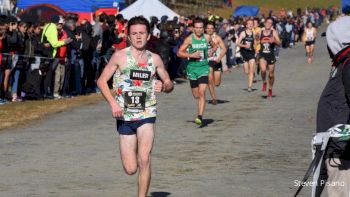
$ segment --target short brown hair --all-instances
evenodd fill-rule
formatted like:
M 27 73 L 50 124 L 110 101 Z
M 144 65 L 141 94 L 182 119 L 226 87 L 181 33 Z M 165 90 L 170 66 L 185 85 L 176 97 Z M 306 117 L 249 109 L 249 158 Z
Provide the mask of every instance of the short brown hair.
M 128 29 L 128 34 L 130 34 L 130 27 L 133 25 L 142 24 L 140 25 L 145 25 L 147 30 L 148 35 L 150 32 L 150 25 L 149 21 L 142 16 L 136 16 L 134 17 L 129 20 L 127 28 L 128 28 L 127 31 Z

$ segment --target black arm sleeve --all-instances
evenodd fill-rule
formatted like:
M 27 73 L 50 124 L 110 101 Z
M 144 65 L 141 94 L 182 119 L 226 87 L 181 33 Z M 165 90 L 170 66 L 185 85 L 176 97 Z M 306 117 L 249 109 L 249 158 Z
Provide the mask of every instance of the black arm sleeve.
M 345 90 L 346 96 L 349 103 L 350 99 L 350 61 L 349 61 L 345 64 L 344 65 L 342 74 L 342 78 Z

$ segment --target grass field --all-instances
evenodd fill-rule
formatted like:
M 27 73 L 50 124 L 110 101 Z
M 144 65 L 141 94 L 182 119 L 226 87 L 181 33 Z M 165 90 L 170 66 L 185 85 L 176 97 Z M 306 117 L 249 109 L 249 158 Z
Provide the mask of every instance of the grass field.
M 226 18 L 230 16 L 235 8 L 236 7 L 242 5 L 254 5 L 260 7 L 260 13 L 268 13 L 270 9 L 271 10 L 273 10 L 276 14 L 281 8 L 285 8 L 287 10 L 291 9 L 295 11 L 299 8 L 303 9 L 307 7 L 313 8 L 316 7 L 326 8 L 333 5 L 339 7 L 340 7 L 340 0 L 232 0 L 233 4 L 233 8 L 222 8 L 216 9 L 215 8 L 214 13 L 218 15 Z
M 23 126 L 35 120 L 40 120 L 44 118 L 50 114 L 66 111 L 74 107 L 85 105 L 89 105 L 94 104 L 104 99 L 100 94 L 92 94 L 87 96 L 80 96 L 68 99 L 54 100 L 49 100 L 29 101 L 14 103 L 9 103 L 4 105 L 0 105 L 0 130 L 16 126 Z

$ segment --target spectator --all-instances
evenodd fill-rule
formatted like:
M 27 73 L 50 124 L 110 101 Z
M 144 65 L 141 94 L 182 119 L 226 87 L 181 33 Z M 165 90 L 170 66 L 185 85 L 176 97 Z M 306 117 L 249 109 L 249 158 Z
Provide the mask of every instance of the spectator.
M 62 46 L 57 48 L 57 52 L 56 57 L 58 59 L 58 63 L 57 67 L 55 71 L 55 75 L 54 94 L 54 98 L 57 99 L 63 98 L 61 96 L 63 88 L 65 77 L 65 73 L 67 62 L 67 58 L 66 60 L 67 54 L 67 47 L 68 46 L 64 45 Z M 58 39 L 59 41 L 63 41 L 68 38 L 67 32 L 63 29 L 64 24 L 64 20 L 62 17 L 58 23 L 57 27 L 58 31 Z
M 64 45 L 68 44 L 72 41 L 71 37 L 61 41 L 58 40 L 58 32 L 57 25 L 60 19 L 60 17 L 55 15 L 51 18 L 51 22 L 45 25 L 43 31 L 42 36 L 42 40 L 41 40 L 44 45 L 45 48 L 43 52 L 44 56 L 50 58 L 54 58 L 50 61 L 50 65 L 44 81 L 44 97 L 51 98 L 52 98 L 53 94 L 52 82 L 55 70 L 57 67 L 58 63 L 58 59 L 56 59 L 57 48 Z

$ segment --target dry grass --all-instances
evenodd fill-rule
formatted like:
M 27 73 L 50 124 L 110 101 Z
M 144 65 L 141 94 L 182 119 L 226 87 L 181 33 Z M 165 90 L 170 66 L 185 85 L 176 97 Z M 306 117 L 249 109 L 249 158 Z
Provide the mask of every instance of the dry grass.
M 0 130 L 11 127 L 22 126 L 27 124 L 35 120 L 42 119 L 49 114 L 57 113 L 69 110 L 74 107 L 85 105 L 94 104 L 102 100 L 102 96 L 99 94 L 93 94 L 85 96 L 81 96 L 68 99 L 54 100 L 29 101 L 17 103 L 11 103 L 3 105 L 0 105 Z
M 326 8 L 333 5 L 339 7 L 340 7 L 340 0 L 233 0 L 233 7 L 231 8 L 219 8 L 214 10 L 213 12 L 218 15 L 227 18 L 229 18 L 236 7 L 242 5 L 254 5 L 260 7 L 260 13 L 264 13 L 267 14 L 271 9 L 276 14 L 278 14 L 278 12 L 281 8 L 285 8 L 287 10 L 292 10 L 296 11 L 298 7 L 303 9 L 307 7 L 313 8 L 316 7 L 322 8 Z

